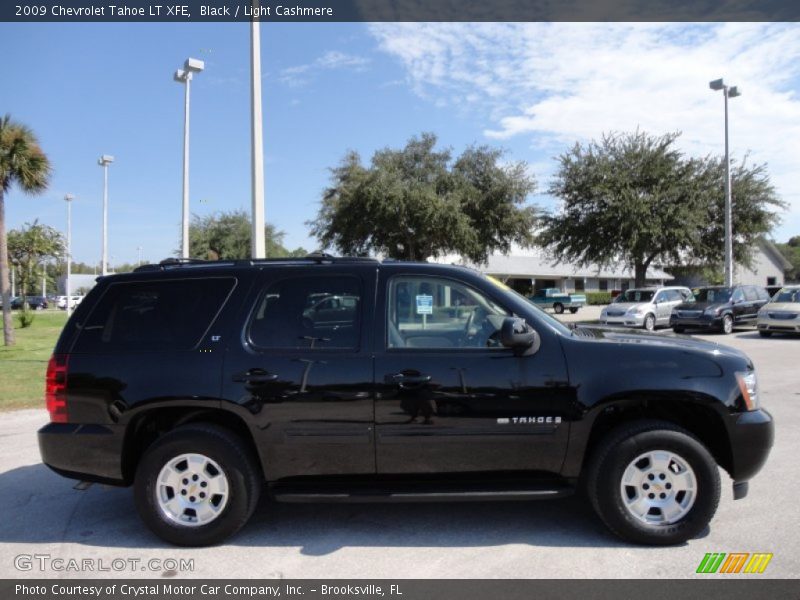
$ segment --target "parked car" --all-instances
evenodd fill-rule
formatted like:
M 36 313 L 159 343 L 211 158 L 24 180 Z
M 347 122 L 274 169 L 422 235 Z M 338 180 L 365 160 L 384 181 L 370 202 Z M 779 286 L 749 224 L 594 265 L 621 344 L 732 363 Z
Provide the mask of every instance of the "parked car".
M 49 305 L 47 299 L 42 296 L 29 296 L 25 297 L 16 297 L 11 303 L 11 309 L 22 309 L 25 301 L 27 301 L 28 307 L 32 310 L 42 310 L 47 309 Z
M 67 310 L 67 296 L 58 296 L 56 305 L 58 309 Z M 78 295 L 74 295 L 70 297 L 69 307 L 72 308 L 76 307 L 82 300 L 83 296 Z
M 725 334 L 731 334 L 735 325 L 750 323 L 756 320 L 759 309 L 768 302 L 769 296 L 763 287 L 749 285 L 737 285 L 732 287 L 716 286 L 702 287 L 693 290 L 693 300 L 675 307 L 669 322 L 676 334 L 689 329 L 696 328 L 717 330 Z
M 586 298 L 585 294 L 575 293 L 567 293 L 555 288 L 543 288 L 527 298 L 541 309 L 550 308 L 557 314 L 561 314 L 567 309 L 573 314 L 586 304 Z
M 600 323 L 606 325 L 619 325 L 629 327 L 639 327 L 651 332 L 660 326 L 668 326 L 672 309 L 681 304 L 691 297 L 691 291 L 685 287 L 673 286 L 668 287 L 634 288 L 626 290 L 617 296 L 614 301 L 601 311 Z
M 771 300 L 758 311 L 757 326 L 761 336 L 768 337 L 775 333 L 800 333 L 800 285 L 796 286 L 788 286 L 783 288 L 773 296 Z
M 196 546 L 219 543 L 240 529 L 253 513 L 262 492 L 282 502 L 532 499 L 564 496 L 582 488 L 609 530 L 634 543 L 678 544 L 703 532 L 717 509 L 721 484 L 718 465 L 730 474 L 735 499 L 746 496 L 749 481 L 765 463 L 773 440 L 773 419 L 761 406 L 753 362 L 739 350 L 705 341 L 583 326 L 569 328 L 501 283 L 471 269 L 459 266 L 312 255 L 304 259 L 201 262 L 176 259 L 100 279 L 65 325 L 47 369 L 46 402 L 51 421 L 37 433 L 43 462 L 57 473 L 72 478 L 133 487 L 136 508 L 149 529 L 173 544 Z M 356 298 L 348 315 L 331 328 L 328 316 L 308 313 L 310 298 Z

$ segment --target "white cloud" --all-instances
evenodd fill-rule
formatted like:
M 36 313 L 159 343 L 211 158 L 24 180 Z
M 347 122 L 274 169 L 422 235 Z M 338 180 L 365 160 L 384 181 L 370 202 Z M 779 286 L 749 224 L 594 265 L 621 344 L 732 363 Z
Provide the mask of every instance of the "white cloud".
M 800 222 L 800 25 L 775 23 L 682 24 L 494 23 L 470 24 L 447 23 L 384 23 L 369 27 L 381 49 L 397 58 L 405 68 L 407 82 L 418 95 L 434 103 L 477 114 L 486 120 L 485 137 L 500 140 L 529 135 L 533 148 L 554 155 L 575 141 L 596 138 L 604 131 L 641 129 L 656 134 L 680 130 L 682 148 L 693 155 L 723 152 L 723 97 L 708 88 L 708 82 L 719 77 L 739 86 L 744 95 L 730 101 L 730 135 L 732 154 L 740 158 L 748 151 L 753 162 L 768 162 L 773 182 L 793 208 L 778 238 L 786 237 L 788 227 Z
M 338 51 L 332 50 L 326 52 L 311 63 L 293 66 L 281 70 L 279 80 L 283 83 L 290 86 L 299 86 L 309 83 L 311 76 L 315 71 L 339 69 L 347 69 L 357 71 L 362 71 L 366 69 L 370 61 L 366 58 Z

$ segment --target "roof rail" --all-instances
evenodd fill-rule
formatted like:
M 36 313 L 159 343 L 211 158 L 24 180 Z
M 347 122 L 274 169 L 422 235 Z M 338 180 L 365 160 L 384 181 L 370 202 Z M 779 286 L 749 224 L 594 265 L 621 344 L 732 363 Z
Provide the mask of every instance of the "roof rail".
M 278 263 L 304 263 L 313 262 L 318 264 L 329 263 L 379 263 L 378 259 L 367 257 L 338 257 L 325 253 L 317 252 L 301 257 L 289 257 L 254 259 L 212 260 L 169 257 L 156 264 L 147 264 L 137 267 L 133 272 L 155 271 L 181 267 L 246 266 L 253 266 Z

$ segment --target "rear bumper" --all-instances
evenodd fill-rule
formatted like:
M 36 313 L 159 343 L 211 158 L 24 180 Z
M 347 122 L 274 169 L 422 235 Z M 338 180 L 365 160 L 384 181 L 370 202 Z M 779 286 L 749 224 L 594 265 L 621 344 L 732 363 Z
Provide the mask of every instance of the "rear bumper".
M 54 471 L 63 476 L 75 479 L 118 485 L 125 485 L 122 467 L 123 439 L 122 431 L 112 426 L 63 423 L 51 423 L 38 430 L 38 441 L 42 461 Z
M 759 409 L 734 415 L 728 425 L 732 456 L 731 476 L 735 483 L 744 482 L 750 479 L 760 471 L 766 461 L 774 441 L 774 422 L 771 416 L 767 411 Z

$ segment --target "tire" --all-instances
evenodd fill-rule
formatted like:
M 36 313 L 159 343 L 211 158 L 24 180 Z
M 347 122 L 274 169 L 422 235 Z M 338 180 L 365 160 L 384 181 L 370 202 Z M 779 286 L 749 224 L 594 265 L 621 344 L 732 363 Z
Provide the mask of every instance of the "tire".
M 558 314 L 563 314 L 564 310 L 564 308 L 563 304 L 559 303 L 555 303 L 553 307 L 555 313 Z
M 262 487 L 262 477 L 256 461 L 238 436 L 229 430 L 212 424 L 199 423 L 182 426 L 160 437 L 148 448 L 137 467 L 134 485 L 134 498 L 138 513 L 147 526 L 161 539 L 178 546 L 205 546 L 217 544 L 236 533 L 248 520 L 256 508 Z M 175 482 L 175 486 L 159 484 L 160 473 L 172 462 L 174 472 L 181 473 L 182 466 L 191 464 L 184 458 L 191 455 L 193 464 L 205 466 L 199 468 L 187 466 L 187 477 Z M 196 520 L 208 515 L 207 523 L 191 523 L 193 510 Z M 189 505 L 177 495 L 185 491 L 187 498 L 195 498 Z M 199 500 L 204 488 L 210 491 L 206 500 Z M 189 476 L 193 469 L 199 480 L 196 485 Z M 169 501 L 164 499 L 172 489 Z M 167 508 L 169 504 L 177 509 Z
M 650 331 L 655 331 L 656 325 L 656 321 L 655 317 L 652 313 L 648 313 L 644 319 L 643 325 L 643 329 Z
M 759 335 L 762 337 L 767 338 L 772 336 L 772 332 L 771 331 L 763 330 L 759 330 Z
M 673 328 L 674 333 L 681 334 L 685 332 L 685 328 L 684 327 L 676 326 Z
M 599 445 L 591 458 L 588 468 L 586 489 L 594 509 L 606 526 L 616 535 L 630 542 L 649 545 L 669 545 L 680 544 L 700 534 L 708 525 L 716 511 L 720 497 L 720 477 L 716 463 L 704 445 L 686 430 L 667 422 L 644 420 L 624 425 L 611 432 Z M 642 474 L 641 483 L 635 478 L 629 480 L 637 484 L 622 486 L 623 477 L 632 470 L 637 475 Z M 660 471 L 666 474 L 666 480 L 659 479 L 657 462 L 650 461 L 651 455 L 670 467 Z M 674 519 L 655 505 L 660 503 L 668 510 L 676 513 Z M 641 506 L 652 507 L 641 515 Z M 649 479 L 649 470 L 653 471 L 654 479 Z M 643 466 L 646 459 L 651 467 Z M 685 489 L 674 492 L 679 486 Z M 667 497 L 663 502 L 658 496 Z
M 721 333 L 728 335 L 733 332 L 733 328 L 734 322 L 733 317 L 729 314 L 723 316 L 721 327 Z
M 571 314 L 576 314 L 578 312 L 578 308 L 572 307 L 568 309 Z

